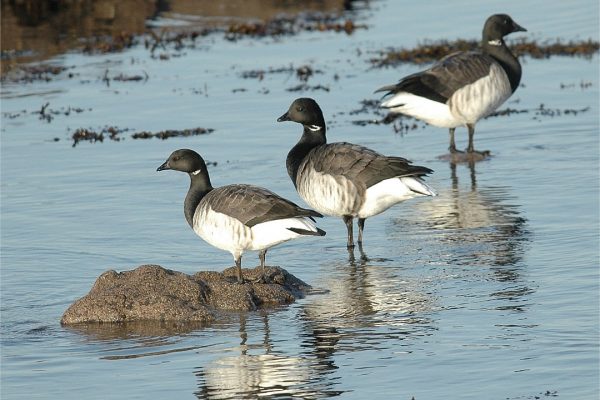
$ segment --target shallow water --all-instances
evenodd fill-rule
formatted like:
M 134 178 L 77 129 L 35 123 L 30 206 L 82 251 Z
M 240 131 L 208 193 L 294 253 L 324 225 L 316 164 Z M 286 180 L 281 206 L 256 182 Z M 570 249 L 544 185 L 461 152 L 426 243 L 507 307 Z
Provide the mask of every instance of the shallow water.
M 2 398 L 252 398 L 257 397 L 447 399 L 526 399 L 541 398 L 596 399 L 599 392 L 598 346 L 599 108 L 598 55 L 589 59 L 556 57 L 545 60 L 523 59 L 523 84 L 506 105 L 530 112 L 480 121 L 475 139 L 478 147 L 492 150 L 494 157 L 471 168 L 438 160 L 448 144 L 446 130 L 428 126 L 399 135 L 388 125 L 357 126 L 353 121 L 375 116 L 351 114 L 374 90 L 422 67 L 411 65 L 373 70 L 367 60 L 385 47 L 410 47 L 426 39 L 477 38 L 486 15 L 504 9 L 530 31 L 515 37 L 577 39 L 598 38 L 598 3 L 584 0 L 574 2 L 491 2 L 476 6 L 469 2 L 406 4 L 390 1 L 360 3 L 352 17 L 369 28 L 352 33 L 304 33 L 292 37 L 226 41 L 219 35 L 204 37 L 196 47 L 168 60 L 153 59 L 143 45 L 121 53 L 90 56 L 67 52 L 51 62 L 71 67 L 75 77 L 28 84 L 2 84 L 1 174 L 1 239 Z M 87 293 L 97 276 L 107 269 L 127 270 L 148 262 L 189 273 L 202 269 L 220 270 L 232 264 L 231 256 L 202 242 L 186 225 L 181 208 L 188 183 L 186 175 L 154 171 L 175 148 L 191 147 L 218 164 L 210 168 L 213 184 L 256 183 L 302 204 L 284 170 L 285 155 L 301 134 L 298 124 L 274 122 L 297 96 L 315 96 L 327 116 L 329 140 L 358 142 L 385 153 L 401 155 L 436 171 L 428 181 L 439 191 L 439 197 L 410 200 L 366 221 L 365 251 L 346 252 L 344 224 L 333 217 L 319 222 L 328 236 L 287 243 L 269 251 L 268 264 L 280 265 L 321 291 L 282 309 L 230 315 L 212 326 L 186 326 L 169 324 L 64 328 L 58 322 L 67 305 Z M 216 129 L 211 135 L 163 140 L 134 140 L 125 132 L 123 141 L 73 145 L 70 136 L 76 128 L 99 129 L 107 125 L 139 131 L 204 127 Z M 294 93 L 286 90 L 301 83 L 293 73 L 266 73 L 263 80 L 242 78 L 243 72 L 309 64 L 317 71 L 306 83 L 330 89 Z M 48 102 L 53 110 L 81 107 L 83 112 L 57 116 L 49 123 L 32 114 Z M 102 82 L 106 69 L 110 75 L 147 73 L 143 82 Z M 540 104 L 562 115 L 536 115 Z M 256 253 L 244 256 L 245 266 L 257 265 Z M 459 146 L 465 146 L 465 130 L 457 131 Z M 585 110 L 576 115 L 563 113 L 565 109 Z

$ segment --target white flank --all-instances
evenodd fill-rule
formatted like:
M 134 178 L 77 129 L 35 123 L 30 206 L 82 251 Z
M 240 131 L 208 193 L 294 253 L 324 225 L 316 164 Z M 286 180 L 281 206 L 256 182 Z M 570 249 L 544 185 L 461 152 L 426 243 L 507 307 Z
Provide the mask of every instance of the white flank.
M 464 121 L 458 119 L 452 114 L 448 105 L 406 92 L 400 92 L 382 103 L 381 106 L 388 109 L 392 112 L 405 114 L 424 121 L 434 126 L 441 127 L 451 128 L 463 125 Z
M 300 196 L 315 210 L 325 215 L 334 216 L 353 215 L 358 211 L 361 201 L 360 195 L 357 187 L 349 180 L 342 176 L 335 176 L 325 173 L 317 172 L 312 168 L 304 164 L 299 168 L 300 174 L 297 180 L 297 189 Z
M 398 178 L 396 177 L 384 180 L 368 188 L 366 192 L 365 200 L 358 213 L 358 218 L 367 218 L 378 214 L 386 210 L 395 204 L 420 195 L 429 195 L 434 196 L 436 193 L 419 178 L 408 177 Z
M 511 96 L 512 92 L 508 78 L 502 67 L 493 62 L 490 69 L 490 73 L 486 76 L 456 91 L 448 101 L 448 105 L 452 114 L 464 124 L 469 123 L 474 123 L 480 119 L 490 114 L 495 110 Z
M 315 225 L 311 220 L 304 218 L 287 218 L 289 219 L 284 219 L 269 221 L 255 225 L 251 228 L 252 236 L 251 246 L 248 250 L 260 250 L 274 246 L 281 243 L 304 235 L 302 235 L 289 230 L 288 228 L 294 228 L 316 232 L 318 231 Z
M 238 220 L 225 214 L 213 211 L 209 206 L 201 205 L 195 212 L 193 220 L 193 229 L 201 238 L 213 246 L 223 250 L 228 251 L 233 254 L 241 254 L 245 250 L 251 248 L 252 238 L 252 234 L 250 229 Z
M 201 238 L 211 245 L 220 249 L 228 251 L 233 255 L 242 255 L 245 250 L 263 250 L 284 242 L 298 237 L 303 236 L 288 229 L 294 228 L 317 232 L 316 226 L 309 218 L 292 218 L 269 221 L 258 224 L 250 228 L 243 224 L 238 220 L 225 214 L 213 211 L 210 207 L 201 205 L 196 211 L 193 222 L 194 230 Z

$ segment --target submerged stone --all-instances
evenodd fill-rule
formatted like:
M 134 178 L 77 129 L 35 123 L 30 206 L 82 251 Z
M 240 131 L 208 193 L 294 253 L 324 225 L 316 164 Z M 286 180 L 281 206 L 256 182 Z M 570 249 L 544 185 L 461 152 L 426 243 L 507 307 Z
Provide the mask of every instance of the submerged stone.
M 96 322 L 168 321 L 199 322 L 209 322 L 215 319 L 219 310 L 230 311 L 249 311 L 264 307 L 288 304 L 303 296 L 310 286 L 279 267 L 267 267 L 265 275 L 267 283 L 253 282 L 260 277 L 261 268 L 245 269 L 243 273 L 248 282 L 244 284 L 236 283 L 235 268 L 229 268 L 222 272 L 203 271 L 192 275 L 166 269 L 157 265 L 144 265 L 130 271 L 118 272 L 111 270 L 100 275 L 88 294 L 76 301 L 66 310 L 61 319 L 62 325 Z

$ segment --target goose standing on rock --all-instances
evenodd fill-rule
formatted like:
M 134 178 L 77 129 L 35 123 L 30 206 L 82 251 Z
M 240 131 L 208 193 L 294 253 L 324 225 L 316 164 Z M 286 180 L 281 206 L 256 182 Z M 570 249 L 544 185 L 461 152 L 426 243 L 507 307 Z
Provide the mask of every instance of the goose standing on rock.
M 522 73 L 520 63 L 506 45 L 503 38 L 512 32 L 527 31 L 505 14 L 497 14 L 489 17 L 485 23 L 482 36 L 481 51 L 456 52 L 443 58 L 429 69 L 404 77 L 399 83 L 380 88 L 376 92 L 385 91 L 389 92 L 383 97 L 392 96 L 381 103 L 382 107 L 387 108 L 394 113 L 401 113 L 414 117 L 434 126 L 449 128 L 450 141 L 449 150 L 453 156 L 458 154 L 454 139 L 455 127 L 466 125 L 469 137 L 467 156 L 472 159 L 475 154 L 480 158 L 489 155 L 489 151 L 475 152 L 473 139 L 476 122 L 494 111 L 512 95 L 519 85 Z
M 293 121 L 303 125 L 303 133 L 299 141 L 288 154 L 286 164 L 288 173 L 300 196 L 314 209 L 326 215 L 342 217 L 347 227 L 348 238 L 347 243 L 348 248 L 353 248 L 353 218 L 358 218 L 358 243 L 362 244 L 365 219 L 380 213 L 397 203 L 419 195 L 435 196 L 435 192 L 421 178 L 432 172 L 429 168 L 411 165 L 409 161 L 401 157 L 385 156 L 367 148 L 354 144 L 343 142 L 327 144 L 326 137 L 326 126 L 322 112 L 316 101 L 310 98 L 299 98 L 294 101 L 287 112 L 276 121 Z
M 190 149 L 181 149 L 173 152 L 169 157 L 156 171 L 175 170 L 188 173 L 191 180 L 190 186 L 184 202 L 184 212 L 186 220 L 195 233 L 210 244 L 220 249 L 229 251 L 233 255 L 237 271 L 238 283 L 244 283 L 241 266 L 241 256 L 245 250 L 258 250 L 263 281 L 264 279 L 266 250 L 283 242 L 302 236 L 322 236 L 326 233 L 315 226 L 313 217 L 323 217 L 320 213 L 308 209 L 304 209 L 268 190 L 257 186 L 242 184 L 234 184 L 216 188 L 212 187 L 205 161 L 199 154 Z

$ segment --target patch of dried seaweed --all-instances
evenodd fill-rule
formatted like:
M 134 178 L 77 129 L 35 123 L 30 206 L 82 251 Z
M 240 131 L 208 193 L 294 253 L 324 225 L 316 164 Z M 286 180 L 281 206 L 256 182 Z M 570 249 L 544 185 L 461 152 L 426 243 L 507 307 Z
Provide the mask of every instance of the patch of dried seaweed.
M 139 43 L 139 39 L 136 34 L 129 32 L 123 32 L 110 36 L 97 36 L 87 40 L 82 49 L 83 53 L 88 54 L 99 54 L 120 52 L 126 49 L 130 48 Z
M 459 39 L 455 41 L 427 41 L 413 49 L 389 49 L 378 52 L 380 56 L 369 59 L 373 67 L 385 67 L 408 63 L 421 64 L 434 62 L 449 54 L 459 51 L 467 51 L 479 49 L 479 41 Z M 527 56 L 538 59 L 554 56 L 590 57 L 599 52 L 599 42 L 591 40 L 563 42 L 559 40 L 553 42 L 549 41 L 539 42 L 535 40 L 519 39 L 508 44 L 512 51 L 518 56 Z
M 134 139 L 145 139 L 158 138 L 164 140 L 173 137 L 183 137 L 200 135 L 212 133 L 215 130 L 211 128 L 200 128 L 187 129 L 179 130 L 166 130 L 154 133 L 144 131 L 132 134 L 131 137 Z
M 0 78 L 1 82 L 9 82 L 29 83 L 37 81 L 51 81 L 56 76 L 69 68 L 67 67 L 58 65 L 44 64 L 37 65 L 20 65 L 3 74 Z
M 118 75 L 111 77 L 109 75 L 109 70 L 107 69 L 103 77 L 102 76 L 102 81 L 109 87 L 111 81 L 123 82 L 139 82 L 141 81 L 146 82 L 149 78 L 148 74 L 144 71 L 142 71 L 144 75 L 126 75 L 122 73 Z
M 321 85 L 320 84 L 314 85 L 309 85 L 305 83 L 301 83 L 301 84 L 287 88 L 284 90 L 291 92 L 297 92 L 314 91 L 319 90 L 327 92 L 331 91 L 329 90 L 331 89 L 327 86 Z
M 38 115 L 39 119 L 44 120 L 49 123 L 57 116 L 60 115 L 68 116 L 73 113 L 78 114 L 87 111 L 91 111 L 91 108 L 86 110 L 86 109 L 79 107 L 74 107 L 70 106 L 66 107 L 62 107 L 59 109 L 53 109 L 49 108 L 50 103 L 47 102 L 41 106 L 39 110 L 30 111 L 24 110 L 16 112 L 2 112 L 2 118 L 14 119 L 19 118 L 23 116 L 30 115 Z
M 88 141 L 92 143 L 104 141 L 105 137 L 113 141 L 120 141 L 125 138 L 120 137 L 121 133 L 131 130 L 127 128 L 119 128 L 111 126 L 107 126 L 97 131 L 89 128 L 79 128 L 72 134 L 73 146 L 74 148 L 80 141 Z M 146 131 L 136 132 L 131 134 L 131 138 L 136 139 L 147 139 L 158 138 L 164 140 L 173 137 L 183 137 L 201 135 L 210 133 L 215 130 L 211 128 L 200 128 L 177 130 L 166 130 L 154 133 Z
M 358 29 L 367 29 L 366 25 L 356 23 L 349 19 L 344 19 L 338 15 L 331 15 L 319 13 L 304 13 L 299 15 L 289 16 L 280 16 L 263 21 L 235 22 L 225 26 L 213 27 L 190 31 L 182 31 L 176 28 L 164 28 L 159 31 L 153 30 L 148 31 L 143 41 L 146 48 L 151 51 L 153 58 L 156 51 L 160 50 L 163 52 L 157 56 L 160 60 L 166 60 L 177 54 L 168 54 L 169 49 L 179 52 L 187 48 L 195 48 L 197 44 L 197 39 L 214 34 L 223 34 L 225 39 L 231 41 L 237 41 L 246 38 L 255 38 L 291 36 L 304 32 L 323 32 L 330 31 L 351 34 Z
M 93 143 L 98 142 L 103 142 L 106 134 L 109 140 L 116 141 L 121 141 L 122 139 L 119 135 L 124 132 L 130 130 L 126 128 L 119 128 L 112 126 L 106 126 L 98 132 L 88 128 L 82 128 L 76 129 L 72 135 L 73 145 L 71 146 L 75 147 L 79 142 L 83 141 L 87 141 Z
M 324 72 L 322 70 L 316 69 L 308 65 L 302 65 L 298 67 L 293 67 L 295 66 L 291 65 L 287 67 L 272 68 L 266 69 L 261 69 L 244 71 L 239 75 L 244 79 L 257 79 L 260 81 L 264 80 L 265 75 L 272 74 L 276 74 L 285 73 L 290 75 L 295 74 L 297 79 L 303 82 L 307 82 L 311 76 L 317 74 L 321 74 Z
M 236 23 L 232 24 L 226 29 L 225 36 L 226 40 L 235 41 L 245 37 L 274 37 L 294 35 L 303 32 L 323 32 L 328 31 L 339 32 L 343 32 L 349 35 L 358 29 L 367 29 L 366 25 L 353 23 L 355 22 L 349 19 L 341 21 L 340 17 L 336 15 L 330 15 L 318 13 L 312 14 L 303 14 L 296 16 L 279 16 L 265 21 Z

